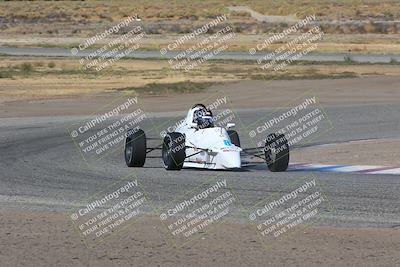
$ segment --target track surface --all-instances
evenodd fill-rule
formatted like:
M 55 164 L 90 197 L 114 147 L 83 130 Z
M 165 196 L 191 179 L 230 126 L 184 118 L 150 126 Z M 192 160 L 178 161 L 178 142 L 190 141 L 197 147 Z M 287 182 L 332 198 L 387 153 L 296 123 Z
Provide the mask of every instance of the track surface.
M 83 162 L 66 129 L 72 123 L 78 121 L 83 117 L 35 117 L 37 118 L 0 119 L 0 202 L 3 207 L 19 207 L 32 210 L 54 210 L 65 211 L 124 176 L 135 173 L 143 187 L 149 194 L 153 207 L 158 207 L 202 184 L 209 178 L 219 174 L 227 177 L 230 182 L 229 186 L 237 195 L 242 205 L 248 208 L 258 201 L 273 193 L 289 192 L 287 185 L 295 180 L 310 174 L 309 172 L 269 173 L 264 165 L 249 168 L 241 172 L 232 172 L 185 170 L 178 172 L 167 172 L 162 168 L 160 159 L 148 159 L 144 168 L 126 168 L 122 152 L 109 155 L 100 161 L 87 164 Z M 333 173 L 314 173 L 317 179 L 324 189 L 336 211 L 325 215 L 321 223 L 325 225 L 357 227 L 363 226 L 386 227 L 400 226 L 400 176 L 392 175 L 376 175 Z M 363 105 L 351 107 L 328 107 L 326 110 L 334 125 L 334 129 L 322 136 L 311 145 L 366 139 L 400 137 L 399 125 L 400 109 L 399 105 Z M 242 121 L 253 120 L 264 114 L 266 110 L 256 111 L 237 111 Z M 159 122 L 167 120 L 159 115 L 152 120 Z M 235 220 L 247 220 L 241 217 L 231 218 Z
M 365 62 L 374 63 L 388 63 L 392 60 L 400 61 L 400 56 L 393 54 L 377 55 L 359 54 L 333 53 L 310 53 L 303 56 L 298 60 L 322 62 L 332 62 L 330 61 L 344 62 L 349 55 L 353 61 L 367 63 Z M 69 49 L 61 48 L 16 48 L 0 47 L 0 54 L 3 54 L 13 56 L 41 56 L 64 57 L 74 57 Z M 234 60 L 256 60 L 265 54 L 259 52 L 254 55 L 251 55 L 247 52 L 222 52 L 212 57 L 213 59 Z M 126 58 L 151 59 L 166 58 L 168 59 L 176 56 L 181 52 L 176 52 L 170 51 L 166 56 L 162 56 L 159 51 L 136 51 L 131 55 L 127 55 Z M 82 57 L 87 56 L 95 50 L 86 49 L 88 50 L 81 51 L 77 56 Z

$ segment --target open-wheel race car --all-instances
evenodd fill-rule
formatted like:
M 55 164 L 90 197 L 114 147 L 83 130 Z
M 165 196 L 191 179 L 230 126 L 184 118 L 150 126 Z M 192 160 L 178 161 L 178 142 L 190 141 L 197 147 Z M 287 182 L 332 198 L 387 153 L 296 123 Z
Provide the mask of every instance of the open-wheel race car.
M 263 147 L 247 148 L 241 148 L 240 139 L 238 133 L 234 130 L 235 124 L 230 122 L 224 127 L 218 127 L 214 125 L 214 118 L 212 112 L 202 104 L 195 104 L 188 112 L 186 117 L 176 128 L 174 132 L 166 133 L 163 139 L 153 138 L 146 138 L 145 132 L 141 129 L 130 130 L 127 134 L 125 146 L 125 160 L 128 167 L 140 167 L 144 166 L 147 155 L 152 152 L 158 150 L 162 151 L 161 156 L 164 167 L 168 170 L 180 170 L 183 168 L 197 168 L 223 170 L 224 169 L 237 169 L 242 168 L 242 154 L 246 154 L 254 157 L 262 158 L 266 163 L 270 171 L 279 172 L 286 171 L 289 163 L 289 145 L 284 135 L 272 133 L 265 137 L 265 143 Z M 152 147 L 147 147 L 147 140 L 157 139 L 161 141 L 158 146 Z

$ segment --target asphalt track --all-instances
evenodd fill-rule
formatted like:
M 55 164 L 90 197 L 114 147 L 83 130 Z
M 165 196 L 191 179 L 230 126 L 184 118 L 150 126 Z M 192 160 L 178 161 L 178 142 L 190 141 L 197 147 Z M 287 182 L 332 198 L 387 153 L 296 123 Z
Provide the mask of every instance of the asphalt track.
M 367 63 L 388 63 L 394 60 L 400 61 L 400 56 L 395 54 L 374 55 L 362 54 L 332 53 L 310 53 L 302 56 L 299 60 L 321 62 L 344 62 L 349 56 L 354 62 Z M 0 55 L 2 54 L 10 56 L 46 56 L 59 57 L 85 57 L 96 51 L 94 50 L 88 49 L 81 51 L 76 55 L 73 55 L 69 49 L 61 48 L 18 48 L 0 47 Z M 253 60 L 255 61 L 265 55 L 259 52 L 251 56 L 248 52 L 221 52 L 211 58 L 213 59 L 228 60 Z M 135 52 L 126 56 L 126 58 L 149 59 L 157 59 L 161 58 L 165 59 L 169 59 L 177 56 L 180 52 L 171 51 L 165 55 L 161 55 L 159 51 L 135 51 Z
M 250 208 L 261 199 L 274 193 L 283 194 L 290 191 L 289 184 L 313 173 L 307 171 L 291 171 L 283 173 L 270 173 L 262 163 L 239 172 L 192 170 L 183 170 L 179 172 L 168 172 L 162 168 L 160 159 L 148 159 L 144 168 L 127 168 L 124 161 L 122 150 L 118 153 L 113 153 L 98 161 L 84 163 L 66 130 L 69 125 L 83 118 L 79 116 L 73 117 L 52 117 L 8 118 L 0 119 L 0 202 L 2 207 L 17 207 L 22 209 L 66 211 L 124 176 L 135 174 L 139 182 L 148 194 L 152 204 L 146 209 L 149 214 L 159 215 L 153 210 L 202 184 L 212 177 L 219 175 L 228 178 L 228 187 L 234 191 L 243 207 Z M 372 175 L 347 173 L 315 172 L 314 175 L 324 190 L 335 210 L 322 214 L 319 224 L 346 227 L 360 227 L 364 226 L 383 227 L 400 227 L 400 175 Z M 356 140 L 400 137 L 400 105 L 360 105 L 359 106 L 327 107 L 326 111 L 335 127 L 309 145 L 346 142 Z M 241 121 L 254 121 L 269 110 L 238 110 Z M 246 221 L 247 217 L 235 213 L 229 217 L 235 221 Z M 160 114 L 154 114 L 153 121 L 159 123 L 169 119 Z

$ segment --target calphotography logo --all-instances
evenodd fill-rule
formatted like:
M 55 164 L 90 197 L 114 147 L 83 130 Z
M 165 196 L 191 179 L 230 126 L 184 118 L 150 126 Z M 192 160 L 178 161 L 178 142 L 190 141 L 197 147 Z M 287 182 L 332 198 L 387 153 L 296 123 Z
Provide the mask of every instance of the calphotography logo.
M 77 48 L 72 48 L 73 54 L 77 54 L 78 49 L 80 50 L 78 51 L 83 51 L 97 42 L 102 40 L 108 37 L 113 34 L 118 34 L 120 30 L 128 26 L 133 22 L 136 21 L 140 21 L 141 19 L 140 20 L 137 14 L 134 16 L 128 17 L 128 18 L 98 34 L 95 35 L 90 38 L 79 44 Z
M 82 56 L 79 60 L 82 71 L 89 72 L 94 71 L 99 72 L 109 67 L 121 59 L 131 55 L 140 48 L 140 42 L 146 35 L 141 25 L 135 25 L 132 23 L 140 21 L 137 15 L 136 16 L 130 17 L 98 34 L 90 38 L 79 44 L 77 48 L 75 47 L 71 49 L 71 54 L 78 57 L 81 52 Z M 110 38 L 115 37 L 110 40 L 105 38 Z M 123 29 L 125 33 L 121 33 Z M 98 48 L 94 46 L 102 46 Z
M 128 136 L 139 130 L 147 118 L 147 115 L 140 105 L 138 96 L 126 94 L 120 98 L 113 101 L 112 106 L 108 105 L 103 111 L 69 127 L 70 135 L 72 139 L 83 159 L 87 162 L 95 161 L 99 160 L 108 154 L 116 151 L 124 145 L 124 142 Z
M 160 49 L 160 55 L 171 57 L 168 61 L 169 64 L 173 70 L 180 70 L 187 72 L 196 69 L 202 64 L 225 51 L 229 48 L 229 43 L 233 41 L 236 36 L 231 25 L 224 25 L 227 21 L 227 15 L 222 15 L 209 22 L 189 33 L 175 40 L 175 41 Z M 212 31 L 213 33 L 208 33 Z
M 285 239 L 289 235 L 294 234 L 305 227 L 319 220 L 323 214 L 333 212 L 333 208 L 324 192 L 323 188 L 318 184 L 316 176 L 307 176 L 290 185 L 287 191 L 282 194 L 280 193 L 259 202 L 249 212 L 249 221 L 256 226 L 257 234 L 267 249 L 279 245 L 276 243 Z
M 146 194 L 139 184 L 138 179 L 134 177 L 125 178 L 120 181 L 113 184 L 101 192 L 95 195 L 85 202 L 83 206 L 78 206 L 73 209 L 70 217 L 73 223 L 75 229 L 83 238 L 84 243 L 90 248 L 94 247 L 107 238 L 111 237 L 113 233 L 121 230 L 137 220 L 140 214 L 143 212 L 148 201 Z
M 273 35 L 265 39 L 254 47 L 249 49 L 249 54 L 257 57 L 256 61 L 262 70 L 269 71 L 271 70 L 276 71 L 282 71 L 290 64 L 301 59 L 304 56 L 317 49 L 318 43 L 323 37 L 324 33 L 319 25 L 312 25 L 312 23 L 316 21 L 316 14 L 307 16 L 282 32 Z M 294 36 L 289 41 L 284 43 L 276 48 L 272 48 L 274 43 L 278 44 L 281 43 L 283 39 L 290 36 Z M 259 53 L 269 50 L 273 50 L 272 52 L 262 53 L 264 55 L 257 55 L 257 51 Z M 306 31 L 302 33 L 297 33 L 301 30 Z
M 180 116 L 163 123 L 157 125 L 158 131 L 157 135 L 163 140 L 163 148 L 170 148 L 171 153 L 163 153 L 163 160 L 166 160 L 168 154 L 171 156 L 171 161 L 182 167 L 182 163 L 189 167 L 200 166 L 211 169 L 226 168 L 218 157 L 209 156 L 209 153 L 215 153 L 219 148 L 224 150 L 220 152 L 228 152 L 228 151 L 240 153 L 239 143 L 235 143 L 236 148 L 232 144 L 230 137 L 237 133 L 230 128 L 235 127 L 238 116 L 233 110 L 228 96 L 216 93 L 203 100 L 189 109 L 185 117 Z M 241 167 L 238 159 L 235 163 L 227 163 L 237 167 Z M 197 134 L 201 134 L 201 140 L 197 139 Z M 206 138 L 206 136 L 217 136 L 214 138 Z M 173 138 L 177 133 L 180 137 Z M 227 148 L 227 141 L 230 144 Z
M 196 240 L 206 233 L 210 231 L 220 224 L 227 215 L 234 210 L 234 206 L 237 201 L 237 197 L 233 193 L 228 187 L 228 181 L 222 177 L 215 177 L 215 178 L 183 196 L 177 198 L 177 202 L 173 202 L 165 207 L 161 209 L 160 219 L 166 227 L 167 235 L 172 245 L 182 246 Z
M 318 101 L 316 96 L 309 93 L 291 102 L 287 108 L 278 108 L 269 115 L 267 115 L 248 127 L 248 135 L 254 144 L 267 158 L 273 155 L 280 157 L 285 156 L 289 148 L 294 149 L 300 147 L 305 144 L 314 141 L 320 136 L 333 129 L 333 125 L 328 116 Z

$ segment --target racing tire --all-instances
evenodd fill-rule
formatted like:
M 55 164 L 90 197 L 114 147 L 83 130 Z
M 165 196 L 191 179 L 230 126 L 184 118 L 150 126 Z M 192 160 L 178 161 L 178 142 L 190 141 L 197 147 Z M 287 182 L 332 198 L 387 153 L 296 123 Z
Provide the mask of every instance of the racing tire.
M 128 133 L 126 139 L 125 146 L 125 150 L 124 152 L 126 164 L 129 167 L 143 167 L 144 164 L 146 159 L 146 152 L 147 148 L 146 141 L 146 136 L 143 130 L 139 129 L 133 132 L 133 130 L 128 130 Z
M 181 170 L 183 166 L 184 161 L 186 157 L 185 136 L 182 134 L 177 132 L 173 132 L 167 134 L 164 138 L 162 148 L 162 157 L 165 170 Z
M 267 137 L 264 149 L 265 157 L 267 165 L 269 170 L 273 172 L 282 172 L 287 170 L 289 163 L 289 146 L 287 140 L 283 134 L 269 134 Z
M 227 132 L 230 138 L 232 144 L 236 145 L 234 146 L 240 147 L 240 139 L 238 133 L 234 130 L 227 130 Z

